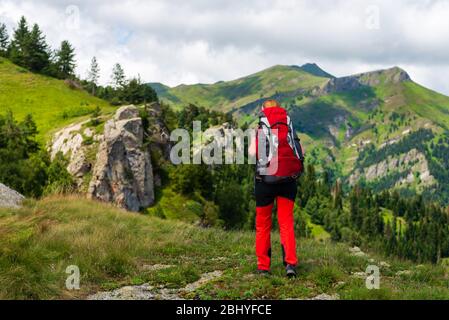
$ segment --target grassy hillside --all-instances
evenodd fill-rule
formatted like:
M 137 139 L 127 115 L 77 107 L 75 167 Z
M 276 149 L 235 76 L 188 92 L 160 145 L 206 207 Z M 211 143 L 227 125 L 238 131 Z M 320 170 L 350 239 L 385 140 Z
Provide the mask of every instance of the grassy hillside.
M 425 265 L 416 266 L 406 261 L 386 259 L 373 253 L 363 256 L 352 256 L 347 245 L 311 240 L 300 240 L 298 249 L 300 262 L 298 279 L 289 280 L 284 277 L 280 256 L 279 236 L 275 233 L 273 248 L 273 274 L 268 277 L 259 277 L 252 274 L 255 267 L 253 232 L 228 232 L 217 229 L 204 229 L 188 224 L 124 212 L 109 205 L 73 197 L 54 197 L 27 203 L 24 208 L 16 210 L 0 209 L 0 299 L 84 298 L 89 294 L 130 285 L 148 284 L 174 289 L 183 287 L 199 279 L 202 274 L 221 270 L 221 275 L 212 281 L 195 286 L 193 290 L 181 294 L 186 298 L 261 299 L 311 298 L 323 293 L 331 295 L 337 294 L 343 299 L 449 299 L 448 267 Z M 382 265 L 380 290 L 366 290 L 363 272 L 369 264 Z M 64 286 L 67 275 L 65 271 L 68 265 L 78 265 L 81 273 L 81 289 L 77 291 L 67 291 Z M 155 267 L 161 265 L 168 266 L 162 269 Z
M 316 76 L 297 67 L 293 66 L 282 66 L 278 65 L 246 77 L 231 81 L 212 84 L 182 85 L 172 88 L 168 88 L 160 84 L 153 84 L 161 99 L 166 101 L 178 108 L 182 107 L 187 103 L 193 103 L 204 107 L 213 108 L 223 111 L 229 111 L 238 108 L 255 101 L 263 97 L 269 97 L 274 95 L 278 92 L 286 92 L 293 91 L 299 88 L 308 89 L 324 85 L 328 80 L 328 78 Z
M 83 117 L 91 113 L 98 105 L 105 112 L 112 111 L 113 108 L 106 102 L 92 96 L 86 92 L 76 88 L 72 88 L 63 81 L 44 76 L 31 73 L 3 58 L 0 58 L 0 112 L 3 113 L 8 109 L 12 111 L 19 120 L 30 112 L 38 125 L 39 135 L 39 139 L 43 141 L 47 134 L 54 129 L 73 122 L 75 118 Z

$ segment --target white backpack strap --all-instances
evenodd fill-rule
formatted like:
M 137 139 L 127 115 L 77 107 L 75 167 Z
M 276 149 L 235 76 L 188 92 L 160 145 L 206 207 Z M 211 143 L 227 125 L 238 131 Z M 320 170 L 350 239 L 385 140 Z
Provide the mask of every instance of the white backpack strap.
M 296 137 L 296 133 L 294 130 L 293 124 L 291 119 L 288 115 L 287 117 L 287 121 L 289 129 L 288 138 L 288 143 L 290 147 L 291 147 L 295 154 L 298 159 L 301 159 L 300 151 L 297 149 L 297 145 L 295 142 Z
M 259 126 L 261 127 L 265 139 L 268 140 L 268 145 L 266 145 L 268 152 L 267 160 L 267 164 L 272 160 L 273 156 L 273 149 L 270 142 L 272 139 L 271 125 L 270 124 L 267 117 L 263 114 L 260 118 Z M 263 161 L 260 158 L 259 161 Z M 264 142 L 267 143 L 267 141 Z

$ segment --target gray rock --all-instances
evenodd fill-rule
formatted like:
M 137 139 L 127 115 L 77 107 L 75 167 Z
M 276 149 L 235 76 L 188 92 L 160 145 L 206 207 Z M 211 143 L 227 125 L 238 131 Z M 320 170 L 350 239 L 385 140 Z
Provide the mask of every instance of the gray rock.
M 170 160 L 170 154 L 172 143 L 170 140 L 170 132 L 163 120 L 163 111 L 161 105 L 156 102 L 145 106 L 145 109 L 151 119 L 148 130 L 148 137 L 151 142 L 151 150 L 162 155 L 166 160 Z
M 362 278 L 360 279 L 366 278 L 367 274 L 366 273 L 362 271 L 363 272 L 356 272 L 352 273 L 352 276 L 356 278 Z
M 0 208 L 18 208 L 20 207 L 22 202 L 25 198 L 24 196 L 14 190 L 13 190 L 1 183 L 0 184 Z
M 351 248 L 349 248 L 349 250 L 352 254 L 353 253 L 361 252 L 361 249 L 359 247 L 355 246 Z
M 192 283 L 188 284 L 183 288 L 175 289 L 164 288 L 163 286 L 156 288 L 147 284 L 135 286 L 128 286 L 107 292 L 100 292 L 87 297 L 88 300 L 184 300 L 182 295 L 186 293 L 191 293 L 210 282 L 222 276 L 223 272 L 218 270 L 201 275 L 200 279 Z
M 69 162 L 67 169 L 70 174 L 74 177 L 79 188 L 82 185 L 84 176 L 91 170 L 91 164 L 87 161 L 86 154 L 88 147 L 83 145 L 84 138 L 81 133 L 82 127 L 89 121 L 85 121 L 80 123 L 70 125 L 62 129 L 55 134 L 49 149 L 52 161 L 55 158 L 57 153 L 61 152 L 64 156 L 68 158 Z M 87 128 L 83 132 L 86 137 L 95 138 L 94 133 L 91 129 Z
M 132 105 L 128 105 L 130 106 L 125 106 L 121 107 L 117 110 L 115 115 L 114 118 L 117 121 L 126 120 L 139 117 L 139 113 L 138 109 L 134 106 Z
M 341 297 L 337 294 L 331 295 L 323 293 L 308 300 L 339 300 L 340 298 Z
M 419 174 L 420 181 L 423 186 L 430 186 L 436 184 L 435 178 L 430 174 L 429 165 L 425 155 L 416 149 L 411 149 L 406 153 L 393 157 L 389 156 L 384 160 L 365 168 L 361 170 L 357 169 L 350 175 L 349 179 L 350 185 L 355 185 L 361 177 L 364 177 L 366 181 L 370 182 L 385 177 L 394 172 L 407 173 L 406 177 L 397 181 L 395 186 L 410 185 L 415 181 L 415 173 Z
M 149 147 L 144 146 L 143 139 L 144 132 L 143 131 L 142 120 L 139 116 L 138 109 L 134 106 L 127 106 L 119 109 L 113 119 L 109 120 L 105 125 L 104 135 L 100 144 L 96 159 L 91 181 L 89 185 L 88 196 L 91 198 L 113 203 L 118 206 L 131 211 L 139 211 L 140 209 L 148 207 L 154 203 L 154 194 L 153 173 Z
M 147 271 L 157 271 L 172 268 L 176 266 L 172 265 L 156 264 L 154 265 L 144 265 L 142 266 L 142 270 Z
M 87 298 L 89 300 L 151 300 L 155 298 L 153 291 L 153 287 L 146 284 L 138 286 L 128 286 L 117 289 L 110 292 L 100 292 L 96 294 L 92 295 Z

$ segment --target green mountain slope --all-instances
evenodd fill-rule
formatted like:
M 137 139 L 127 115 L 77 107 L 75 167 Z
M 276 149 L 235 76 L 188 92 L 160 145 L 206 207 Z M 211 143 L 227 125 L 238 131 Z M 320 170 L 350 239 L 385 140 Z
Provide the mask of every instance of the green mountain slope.
M 54 129 L 68 124 L 78 118 L 90 114 L 98 105 L 105 113 L 114 110 L 107 102 L 92 96 L 83 90 L 73 87 L 69 84 L 63 81 L 29 72 L 24 69 L 13 64 L 8 60 L 0 58 L 0 107 L 1 113 L 11 110 L 19 120 L 30 112 L 37 124 L 41 140 L 48 136 L 47 134 Z
M 338 78 L 333 77 L 315 64 L 308 64 L 301 67 L 291 66 L 276 66 L 237 80 L 207 85 L 183 85 L 173 88 L 163 87 L 161 98 L 179 107 L 191 103 L 213 109 L 232 112 L 240 123 L 255 124 L 261 101 L 267 98 L 276 98 L 288 109 L 308 151 L 309 161 L 322 168 L 330 168 L 349 185 L 356 183 L 368 184 L 378 191 L 388 188 L 396 188 L 405 194 L 416 191 L 423 192 L 430 198 L 449 203 L 449 167 L 446 160 L 449 155 L 449 97 L 428 89 L 414 82 L 405 71 L 397 67 Z M 375 160 L 365 161 L 367 157 Z
M 231 81 L 212 84 L 182 85 L 168 89 L 160 84 L 152 85 L 162 99 L 178 108 L 182 107 L 186 103 L 192 103 L 206 107 L 224 111 L 229 111 L 237 109 L 245 105 L 258 100 L 263 97 L 269 97 L 274 95 L 278 92 L 290 92 L 299 89 L 309 89 L 323 86 L 329 79 L 316 76 L 297 67 L 279 65 L 267 69 L 249 76 Z
M 272 275 L 265 277 L 255 276 L 254 233 L 247 231 L 228 231 L 212 228 L 203 228 L 173 220 L 164 220 L 122 211 L 109 205 L 72 196 L 68 197 L 54 197 L 27 203 L 24 208 L 15 210 L 0 209 L 0 299 L 83 299 L 95 293 L 119 289 L 114 298 L 133 299 L 144 294 L 147 299 L 162 298 L 215 299 L 309 299 L 324 294 L 335 299 L 449 299 L 447 268 L 443 265 L 433 265 L 425 264 L 418 266 L 406 261 L 387 258 L 371 252 L 351 251 L 347 245 L 328 241 L 320 242 L 304 238 L 297 243 L 300 262 L 298 279 L 287 279 L 284 274 L 278 233 L 274 233 Z M 380 267 L 380 290 L 370 290 L 366 288 L 366 267 L 374 264 Z M 80 290 L 68 291 L 65 286 L 68 266 L 78 266 L 81 274 Z M 162 288 L 174 289 L 164 294 Z

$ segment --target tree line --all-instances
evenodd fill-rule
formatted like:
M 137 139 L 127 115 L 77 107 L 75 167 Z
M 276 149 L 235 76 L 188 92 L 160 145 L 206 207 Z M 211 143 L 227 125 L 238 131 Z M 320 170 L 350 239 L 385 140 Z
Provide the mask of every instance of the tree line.
M 22 17 L 19 22 L 11 37 L 9 35 L 5 24 L 0 23 L 0 55 L 11 60 L 12 62 L 33 72 L 39 73 L 62 79 L 70 78 L 74 77 L 75 69 L 76 65 L 75 60 L 75 51 L 72 45 L 66 40 L 62 41 L 58 49 L 54 50 L 49 46 L 43 33 L 38 24 L 34 24 L 30 27 L 25 17 Z
M 39 73 L 60 79 L 68 79 L 81 84 L 81 86 L 92 94 L 110 102 L 115 105 L 126 104 L 138 104 L 157 101 L 157 93 L 148 85 L 141 82 L 140 77 L 132 77 L 128 79 L 121 65 L 118 62 L 113 68 L 111 78 L 111 84 L 106 86 L 99 86 L 99 80 L 101 75 L 101 71 L 96 57 L 93 57 L 85 80 L 74 74 L 77 67 L 75 49 L 69 41 L 63 40 L 58 49 L 52 49 L 47 42 L 46 38 L 38 24 L 29 25 L 25 17 L 22 17 L 10 37 L 6 25 L 0 22 L 0 56 L 9 59 L 14 63 L 35 73 Z
M 310 216 L 313 223 L 323 225 L 334 241 L 343 241 L 356 245 L 361 245 L 385 252 L 388 255 L 392 255 L 420 262 L 429 262 L 436 263 L 445 257 L 449 257 L 449 212 L 442 206 L 425 200 L 423 196 L 418 194 L 410 197 L 402 197 L 398 191 L 385 190 L 380 193 L 374 193 L 371 189 L 358 185 L 353 187 L 348 193 L 344 193 L 339 181 L 331 183 L 325 171 L 321 177 L 316 174 L 313 166 L 309 165 L 304 176 L 300 180 L 298 191 L 299 195 L 298 203 L 301 211 Z
M 82 86 L 93 95 L 110 102 L 113 105 L 150 103 L 158 100 L 157 94 L 151 86 L 142 82 L 139 76 L 127 79 L 125 72 L 121 64 L 117 63 L 113 67 L 110 84 L 106 86 L 99 85 L 100 72 L 100 68 L 96 57 L 93 56 L 88 74 L 87 79 L 81 81 Z

